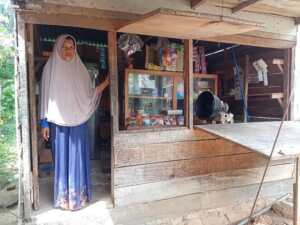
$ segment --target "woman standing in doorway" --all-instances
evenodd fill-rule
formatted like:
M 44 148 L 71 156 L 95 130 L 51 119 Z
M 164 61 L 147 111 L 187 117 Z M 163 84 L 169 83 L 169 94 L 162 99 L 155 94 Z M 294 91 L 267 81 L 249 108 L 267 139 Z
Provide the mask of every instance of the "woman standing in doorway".
M 102 91 L 109 85 L 108 78 L 94 89 L 88 72 L 77 53 L 77 48 L 75 38 L 70 35 L 61 35 L 57 39 L 51 56 L 44 67 L 41 88 L 41 116 L 42 135 L 45 140 L 48 140 L 51 134 L 52 148 L 55 165 L 54 192 L 54 207 L 69 210 L 76 210 L 82 208 L 91 200 L 90 179 L 89 150 L 90 150 L 87 122 L 96 109 L 100 100 Z

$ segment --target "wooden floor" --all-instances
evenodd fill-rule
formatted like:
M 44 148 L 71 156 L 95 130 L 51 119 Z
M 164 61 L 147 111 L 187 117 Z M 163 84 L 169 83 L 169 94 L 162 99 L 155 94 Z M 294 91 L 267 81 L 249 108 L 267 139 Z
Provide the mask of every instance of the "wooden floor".
M 274 140 L 280 124 L 280 122 L 253 122 L 249 123 L 221 124 L 214 124 L 198 126 L 194 128 L 206 131 L 212 134 L 230 141 L 240 145 L 267 157 L 270 154 Z M 300 121 L 285 121 L 282 128 L 275 150 L 273 157 L 273 159 L 293 158 L 298 156 L 300 153 Z

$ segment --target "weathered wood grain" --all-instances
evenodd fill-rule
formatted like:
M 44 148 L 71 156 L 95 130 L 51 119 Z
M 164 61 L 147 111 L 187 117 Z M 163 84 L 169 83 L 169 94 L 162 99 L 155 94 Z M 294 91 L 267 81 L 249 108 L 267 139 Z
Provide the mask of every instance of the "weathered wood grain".
M 119 121 L 118 88 L 118 78 L 117 55 L 117 35 L 115 31 L 111 31 L 109 32 L 108 33 L 108 54 L 109 72 L 109 76 L 110 86 L 109 84 L 110 92 L 110 113 L 111 121 L 111 143 L 115 143 L 114 142 L 116 135 L 119 131 Z M 113 163 L 111 163 L 111 191 L 112 199 L 114 199 L 114 176 L 115 172 Z M 115 153 L 114 151 L 114 147 L 115 146 L 111 145 L 111 162 L 114 162 Z
M 229 170 L 250 168 L 261 167 L 265 165 L 265 159 L 256 153 L 245 153 L 241 154 L 204 158 L 172 161 L 141 165 L 117 168 L 115 170 L 114 183 L 115 187 L 123 187 L 128 186 L 162 181 L 177 178 L 183 177 L 194 176 Z
M 253 168 L 249 169 L 244 169 L 221 172 L 192 177 L 175 179 L 166 181 L 152 183 L 119 188 L 115 189 L 116 205 L 124 205 L 166 199 L 182 196 L 200 193 L 207 193 L 211 191 L 215 191 L 228 189 L 239 188 L 247 186 L 259 183 L 263 172 L 263 168 Z M 292 178 L 294 168 L 294 164 L 285 164 L 281 165 L 277 165 L 270 168 L 267 176 L 265 182 L 269 182 L 283 180 Z
M 193 126 L 193 40 L 191 39 L 187 39 L 189 40 L 184 40 L 184 97 L 185 95 L 184 102 L 184 106 L 185 124 L 188 128 L 192 128 Z
M 18 127 L 21 137 L 20 142 L 20 146 L 18 146 L 19 156 L 20 154 L 21 166 L 19 175 L 20 177 L 20 188 L 21 198 L 22 202 L 20 202 L 20 216 L 25 219 L 30 219 L 32 210 L 32 200 L 31 196 L 32 192 L 31 160 L 30 155 L 30 139 L 29 112 L 29 104 L 27 67 L 26 40 L 26 26 L 24 21 L 18 21 L 17 28 L 17 54 L 18 71 L 17 75 L 19 79 L 17 85 L 19 89 L 15 91 L 17 91 L 16 96 L 18 99 L 18 106 L 17 110 L 19 111 L 19 118 L 16 118 L 19 122 L 20 127 Z
M 38 146 L 37 123 L 38 119 L 37 118 L 36 95 L 36 81 L 35 77 L 34 58 L 34 24 L 27 24 L 28 32 L 28 39 L 27 43 L 28 45 L 27 49 L 28 53 L 28 73 L 29 95 L 30 118 L 31 151 L 32 167 L 33 196 L 33 205 L 34 209 L 39 209 L 39 195 L 38 172 Z
M 228 140 L 238 144 L 267 157 L 268 157 L 272 148 L 275 136 L 278 130 L 279 126 L 279 122 L 254 122 L 250 123 L 247 123 L 219 125 L 211 125 L 197 126 L 198 129 L 201 129 Z M 272 159 L 294 158 L 298 156 L 300 152 L 300 141 L 299 137 L 300 133 L 300 121 L 285 121 L 282 128 Z
M 119 167 L 137 165 L 178 160 L 189 159 L 230 155 L 245 153 L 249 153 L 250 151 L 238 145 L 222 139 L 215 139 L 211 140 L 202 140 L 168 143 L 148 144 L 144 144 L 139 146 L 131 147 L 124 147 L 120 146 L 119 148 L 115 150 L 115 167 Z
M 151 129 L 147 130 L 129 131 L 121 131 L 116 135 L 114 143 L 115 149 L 118 149 L 119 147 L 134 146 L 138 146 L 142 144 L 163 143 L 170 143 L 182 141 L 195 140 L 199 140 L 216 139 L 216 136 L 204 131 L 192 129 L 182 128 L 169 128 L 171 129 L 165 128 L 167 129 Z

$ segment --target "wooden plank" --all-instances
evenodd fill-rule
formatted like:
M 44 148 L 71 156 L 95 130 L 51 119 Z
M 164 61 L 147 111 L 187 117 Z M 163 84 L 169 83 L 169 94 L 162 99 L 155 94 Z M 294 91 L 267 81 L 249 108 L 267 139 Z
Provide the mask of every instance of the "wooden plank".
M 167 71 L 150 70 L 134 69 L 126 69 L 125 73 L 132 73 L 143 74 L 147 74 L 159 76 L 163 76 L 166 77 L 164 76 L 177 77 L 181 77 L 183 76 L 183 72 Z
M 32 24 L 28 24 L 28 29 L 29 35 L 27 43 L 28 43 L 27 51 L 28 53 L 28 63 L 29 95 L 30 117 L 30 124 L 31 144 L 31 148 L 32 170 L 33 193 L 33 205 L 34 209 L 39 209 L 39 195 L 38 172 L 38 148 L 37 121 L 36 94 L 36 83 L 34 63 L 34 27 Z
M 211 191 L 215 191 L 243 187 L 255 184 L 259 184 L 263 172 L 263 168 L 252 168 L 250 169 L 243 169 L 221 172 L 192 177 L 182 178 L 159 182 L 125 187 L 116 189 L 115 193 L 116 203 L 118 206 L 130 204 L 154 201 L 159 200 L 200 193 L 208 193 Z M 284 164 L 270 167 L 268 174 L 266 178 L 265 183 L 269 182 L 283 180 L 292 178 L 294 168 L 294 164 Z
M 116 136 L 114 141 L 114 145 L 116 149 L 120 147 L 131 146 L 131 147 L 138 146 L 142 144 L 165 143 L 170 143 L 182 141 L 193 140 L 201 140 L 216 139 L 216 136 L 202 130 L 196 129 L 190 129 L 179 127 L 174 128 L 159 129 L 159 130 L 154 129 L 134 131 L 120 131 Z
M 184 40 L 184 97 L 185 95 L 184 102 L 184 106 L 185 124 L 188 128 L 192 128 L 193 126 L 193 40 L 191 39 L 187 39 L 189 40 Z
M 247 153 L 243 154 L 240 154 L 224 156 L 204 158 L 186 160 L 182 160 L 165 162 L 142 165 L 133 166 L 127 167 L 115 168 L 115 176 L 114 181 L 115 187 L 122 187 L 155 182 L 177 178 L 211 173 L 229 170 L 251 168 L 260 167 L 265 165 L 265 159 L 256 153 Z
M 209 1 L 205 0 L 191 0 L 191 7 L 192 9 L 196 9 L 203 4 Z
M 279 122 L 254 122 L 250 123 L 228 124 L 224 125 L 220 124 L 216 125 L 210 125 L 194 126 L 198 129 L 202 129 L 215 135 L 238 144 L 258 153 L 266 157 L 268 157 L 272 148 L 275 136 L 278 130 L 279 126 Z M 273 159 L 290 158 L 294 158 L 298 156 L 300 152 L 300 142 L 299 138 L 300 132 L 300 121 L 285 121 L 278 140 L 273 156 Z
M 197 210 L 204 209 L 218 208 L 218 207 L 227 205 L 239 201 L 248 200 L 256 195 L 258 184 L 253 184 L 251 185 L 238 187 L 201 193 L 191 194 L 192 195 L 179 196 L 169 200 L 173 202 L 172 205 L 176 204 L 181 206 L 188 210 L 192 206 L 197 206 Z M 287 193 L 292 193 L 292 178 L 287 180 L 278 181 L 272 182 L 268 182 L 263 186 L 261 196 L 265 198 L 270 197 L 275 197 L 281 196 Z M 136 199 L 132 199 L 127 202 L 123 202 L 116 200 L 116 205 L 121 204 L 119 205 L 130 204 Z M 168 199 L 157 202 L 165 206 L 165 203 Z M 156 210 L 152 206 L 151 211 Z M 149 193 L 150 196 L 153 193 Z M 146 204 L 151 204 L 150 202 Z M 163 207 L 159 209 L 163 209 Z
M 241 10 L 243 10 L 248 7 L 258 2 L 259 1 L 261 0 L 247 0 L 245 1 L 244 1 L 239 4 L 232 9 L 232 13 L 235 13 Z
M 261 1 L 251 5 L 244 10 L 244 11 L 268 15 L 279 15 L 285 17 L 299 17 L 300 15 L 299 10 L 300 4 L 298 0 L 291 0 L 281 1 L 273 0 L 270 0 L 266 1 Z M 233 8 L 235 7 L 242 2 L 246 1 L 248 0 L 226 0 L 222 1 L 218 0 L 210 0 L 210 4 L 216 6 L 222 6 L 225 8 Z M 242 12 L 239 13 L 242 14 Z
M 300 200 L 300 190 L 299 171 L 300 161 L 299 157 L 297 157 L 296 162 L 296 171 L 295 178 L 296 176 L 295 182 L 293 186 L 293 198 L 294 206 L 293 211 L 294 209 L 293 221 L 293 225 L 300 225 L 300 206 L 299 208 Z
M 284 60 L 285 64 L 284 65 L 283 84 L 283 102 L 284 110 L 288 105 L 288 104 L 291 92 L 291 65 L 291 56 L 292 50 L 290 49 L 286 49 L 284 52 Z M 286 120 L 289 120 L 291 116 L 291 108 L 290 106 L 288 110 L 289 110 Z
M 108 32 L 108 56 L 109 70 L 110 86 L 109 84 L 110 92 L 110 101 L 111 133 L 111 186 L 111 190 L 112 200 L 114 203 L 114 178 L 115 174 L 114 165 L 114 159 L 115 155 L 114 148 L 114 144 L 116 136 L 119 131 L 119 109 L 118 86 L 118 78 L 117 55 L 117 35 L 115 31 L 112 31 Z
M 128 71 L 126 68 L 125 70 L 124 87 L 124 104 L 125 108 L 124 110 L 125 118 L 124 123 L 126 129 L 127 123 L 127 119 L 128 119 L 130 115 L 129 106 L 129 100 L 128 95 L 129 97 L 128 90 L 129 92 L 128 83 L 129 76 Z
M 245 71 L 244 75 L 245 73 L 244 80 L 244 93 L 243 91 L 244 95 L 244 121 L 245 123 L 248 122 L 248 88 L 249 90 L 248 86 L 248 82 L 249 72 L 250 62 L 249 55 L 246 55 L 245 58 Z
M 58 14 L 67 15 L 79 16 L 90 17 L 94 17 L 100 20 L 103 19 L 112 19 L 123 20 L 125 20 L 123 21 L 136 19 L 140 17 L 140 15 L 135 13 L 127 13 L 122 11 L 98 9 L 98 8 L 85 7 L 81 7 L 77 5 L 73 4 L 74 5 L 68 5 L 48 3 L 38 1 L 34 2 L 31 2 L 25 5 L 25 9 L 17 9 L 18 11 L 25 12 L 33 12 L 33 11 L 40 14 L 50 14 L 54 16 Z
M 260 34 L 256 36 L 256 32 L 248 32 L 244 34 L 228 35 L 229 36 L 212 37 L 208 38 L 202 37 L 201 40 L 211 41 L 216 42 L 226 43 L 233 44 L 231 43 L 237 44 L 253 46 L 260 47 L 265 47 L 269 48 L 282 49 L 291 48 L 295 46 L 297 41 L 293 40 L 288 40 L 281 38 L 279 34 L 276 38 L 276 34 L 265 32 L 260 32 Z M 267 35 L 264 38 L 262 35 L 264 33 Z
M 64 26 L 68 26 L 84 28 L 96 29 L 101 30 L 112 31 L 116 30 L 125 25 L 129 21 L 126 21 L 115 19 L 100 18 L 89 16 L 81 16 L 75 15 L 55 14 L 55 15 L 44 13 L 29 12 L 25 12 L 21 11 L 22 12 L 18 12 L 19 15 L 22 19 L 28 23 L 37 24 L 51 25 Z
M 291 49 L 291 68 L 290 85 L 290 89 L 291 93 L 292 91 L 294 92 L 292 102 L 291 100 L 290 115 L 290 119 L 293 120 L 297 120 L 297 112 L 299 112 L 297 109 L 297 100 L 298 98 L 296 92 L 297 94 L 297 87 L 298 83 L 297 78 L 297 70 L 296 59 L 297 49 L 296 47 Z
M 250 151 L 238 145 L 222 139 L 215 139 L 214 140 L 210 140 L 190 141 L 169 143 L 153 144 L 147 144 L 134 147 L 125 147 L 121 146 L 115 149 L 115 166 L 118 167 L 138 165 L 145 164 L 178 160 L 182 160 L 220 156 L 231 155 L 245 153 L 249 153 Z
M 271 95 L 273 93 L 278 93 L 282 92 L 282 86 L 270 86 L 266 87 L 260 86 L 259 87 L 251 86 L 248 91 L 250 93 L 247 95 L 252 96 L 267 95 Z
M 16 139 L 16 143 L 17 157 L 19 164 L 18 185 L 18 191 L 19 189 L 18 196 L 18 223 L 22 225 L 24 215 L 23 214 L 23 186 L 21 173 L 22 171 L 22 153 L 21 155 L 22 150 L 21 141 L 22 143 L 21 130 L 21 122 L 19 114 L 20 114 L 20 102 L 18 96 L 20 95 L 19 90 L 20 92 L 20 74 L 19 59 L 18 54 L 15 54 L 14 61 L 14 71 L 15 79 L 14 77 L 15 85 L 14 84 L 15 92 L 15 111 Z M 15 28 L 14 32 L 16 36 L 15 37 L 15 45 L 17 48 L 17 39 L 17 33 L 18 26 L 15 26 Z M 15 22 L 17 22 L 17 15 L 15 18 Z
M 177 108 L 177 82 L 179 82 L 179 79 L 177 77 L 173 77 L 173 82 L 174 86 L 173 84 L 172 99 L 172 107 L 175 111 Z
M 115 31 L 111 31 L 109 32 L 108 33 L 108 47 L 109 67 L 110 87 L 111 108 L 110 111 L 111 111 L 112 123 L 112 134 L 114 134 L 118 133 L 119 129 L 119 119 L 118 98 L 118 77 L 117 56 L 117 35 Z
M 205 193 L 199 193 L 191 195 L 180 196 L 180 197 L 162 200 L 161 201 L 149 202 L 146 204 L 141 204 L 141 207 L 135 204 L 114 208 L 112 214 L 114 215 L 118 214 L 118 218 L 113 221 L 117 224 L 144 224 L 148 221 L 153 221 L 153 217 L 159 215 L 165 218 L 172 218 L 176 215 L 186 215 L 192 212 L 197 212 L 206 209 L 215 209 L 221 207 L 226 207 L 229 205 L 237 205 L 236 210 L 239 216 L 241 214 L 237 203 L 249 201 L 249 199 L 253 199 L 257 190 L 257 184 L 251 185 L 228 189 L 207 192 Z M 261 197 L 269 201 L 276 199 L 291 192 L 292 181 L 290 180 L 285 180 L 266 183 L 263 187 Z M 249 212 L 243 210 L 243 214 L 247 217 Z M 210 224 L 216 225 L 221 223 L 213 223 Z M 173 210 L 175 205 L 176 211 Z
M 20 129 L 21 141 L 20 145 L 21 165 L 19 175 L 21 178 L 21 188 L 22 198 L 21 209 L 22 219 L 29 220 L 31 216 L 32 206 L 31 190 L 32 185 L 31 174 L 30 146 L 30 137 L 29 130 L 30 132 L 29 120 L 28 85 L 27 68 L 26 61 L 27 63 L 26 46 L 26 27 L 24 21 L 18 20 L 17 27 L 17 57 L 18 69 L 19 83 L 16 97 L 19 99 L 19 108 L 15 110 L 19 110 L 19 118 L 16 119 L 20 121 Z
M 145 15 L 140 19 L 131 22 L 118 30 L 121 32 L 145 34 L 146 35 L 152 35 L 185 39 L 197 39 L 214 37 L 238 34 L 262 29 L 262 25 L 244 20 L 237 20 L 230 17 L 222 17 L 222 20 L 214 15 L 204 15 L 199 13 L 193 12 L 179 11 L 161 8 Z

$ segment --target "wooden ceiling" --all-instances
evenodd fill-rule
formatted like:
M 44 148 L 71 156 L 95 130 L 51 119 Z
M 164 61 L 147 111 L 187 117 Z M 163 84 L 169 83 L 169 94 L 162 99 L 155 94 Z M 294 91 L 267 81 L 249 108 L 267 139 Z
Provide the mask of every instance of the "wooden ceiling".
M 254 12 L 265 13 L 284 16 L 291 17 L 296 17 L 294 18 L 300 17 L 300 0 L 189 0 L 193 9 L 197 8 L 204 4 L 207 4 L 220 7 L 223 6 L 223 7 L 233 9 L 233 12 L 237 13 L 240 10 Z

